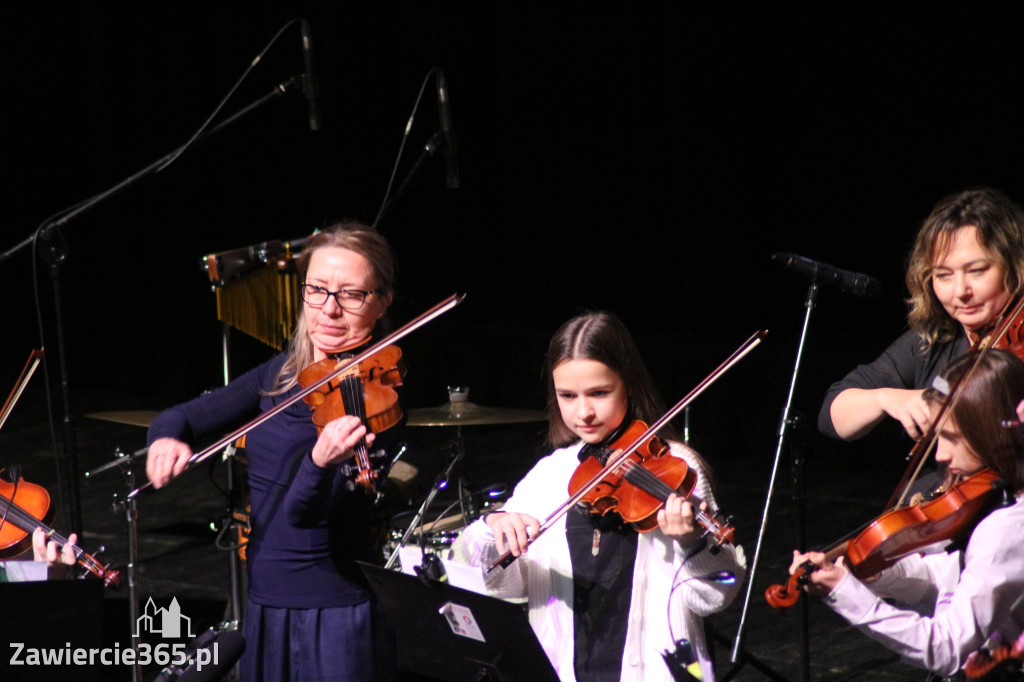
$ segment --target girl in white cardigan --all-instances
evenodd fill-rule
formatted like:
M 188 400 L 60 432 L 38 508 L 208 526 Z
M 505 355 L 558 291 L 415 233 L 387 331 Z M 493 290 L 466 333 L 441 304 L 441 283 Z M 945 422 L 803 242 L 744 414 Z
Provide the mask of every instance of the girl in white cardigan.
M 745 566 L 741 548 L 729 544 L 710 548 L 694 518 L 690 503 L 673 494 L 657 514 L 657 529 L 640 534 L 613 513 L 601 517 L 581 508 L 572 509 L 532 543 L 527 540 L 539 530 L 540 523 L 567 500 L 569 478 L 585 458 L 608 456 L 606 448 L 635 420 L 654 422 L 664 411 L 630 335 L 618 319 L 607 313 L 588 313 L 572 319 L 555 332 L 547 354 L 549 440 L 556 449 L 536 465 L 519 484 L 501 512 L 490 514 L 470 525 L 456 542 L 456 556 L 474 565 L 489 566 L 508 550 L 519 558 L 507 568 L 494 569 L 487 582 L 495 596 L 528 598 L 530 623 L 561 680 L 599 681 L 632 680 L 648 682 L 674 679 L 661 654 L 676 649 L 676 640 L 688 640 L 696 663 L 690 669 L 698 679 L 714 680 L 700 618 L 727 607 L 738 592 Z M 674 455 L 685 460 L 698 476 L 692 495 L 712 514 L 717 510 L 704 462 L 697 453 L 663 432 Z M 712 578 L 723 575 L 734 578 L 723 582 Z

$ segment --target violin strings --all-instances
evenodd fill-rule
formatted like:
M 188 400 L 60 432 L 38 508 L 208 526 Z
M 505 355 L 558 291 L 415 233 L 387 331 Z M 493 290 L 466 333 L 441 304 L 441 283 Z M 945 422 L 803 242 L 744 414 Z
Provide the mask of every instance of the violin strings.
M 69 542 L 68 539 L 26 511 L 14 502 L 12 493 L 12 498 L 9 502 L 7 512 L 4 517 L 5 521 L 9 517 L 14 524 L 24 531 L 31 534 L 37 526 L 43 529 L 48 539 L 54 539 L 60 546 L 68 545 L 74 550 L 76 558 L 81 561 L 83 555 L 88 557 L 80 547 Z
M 352 375 L 346 376 L 341 380 L 342 395 L 346 414 L 350 414 L 359 418 L 362 424 L 366 424 L 365 406 L 361 378 L 354 372 Z M 364 440 L 361 440 L 355 447 L 356 460 L 360 470 L 369 471 L 369 461 Z
M 0 531 L 6 522 L 9 513 L 14 505 L 14 499 L 17 494 L 18 485 L 21 479 L 20 476 L 13 481 L 14 487 L 9 503 L 5 510 L 2 518 L 0 518 Z
M 71 546 L 77 562 L 91 572 L 101 577 L 106 577 L 106 569 L 90 555 L 77 545 L 72 543 L 65 537 L 39 519 L 28 512 L 15 503 L 14 498 L 17 492 L 17 485 L 21 479 L 15 482 L 15 489 L 11 496 L 4 514 L 0 527 L 9 517 L 14 524 L 27 533 L 31 534 L 37 526 L 42 528 L 46 534 L 47 540 L 54 539 L 60 546 Z
M 626 480 L 632 483 L 645 492 L 654 496 L 663 502 L 667 501 L 669 495 L 678 492 L 640 464 L 629 460 L 624 466 Z M 702 510 L 696 505 L 692 505 L 695 519 L 707 530 L 713 532 L 720 530 L 720 524 L 711 516 Z

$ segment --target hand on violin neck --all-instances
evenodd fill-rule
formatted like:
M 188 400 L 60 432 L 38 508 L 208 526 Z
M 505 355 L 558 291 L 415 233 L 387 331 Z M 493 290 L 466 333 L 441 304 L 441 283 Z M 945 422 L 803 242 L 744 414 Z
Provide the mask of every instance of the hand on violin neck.
M 814 569 L 806 574 L 807 581 L 803 589 L 809 593 L 821 596 L 827 596 L 846 575 L 848 571 L 845 565 L 845 557 L 840 556 L 834 563 L 828 559 L 824 553 L 816 552 L 801 553 L 795 550 L 789 572 L 792 575 L 801 570 L 806 570 L 805 565 L 810 564 Z
M 657 513 L 657 519 L 659 527 L 666 536 L 673 538 L 684 548 L 692 547 L 700 540 L 703 530 L 695 520 L 692 507 L 689 502 L 675 494 L 671 494 L 663 506 Z M 701 509 L 706 511 L 708 507 L 706 502 L 701 502 Z
M 319 436 L 311 454 L 314 463 L 322 468 L 335 467 L 345 460 L 354 456 L 354 448 L 363 444 L 364 438 L 366 447 L 371 445 L 374 439 L 374 433 L 369 433 L 358 417 L 346 415 L 327 423 Z
M 56 541 L 48 539 L 46 532 L 40 526 L 33 531 L 33 552 L 35 561 L 46 561 L 49 567 L 58 564 L 58 549 Z M 59 563 L 66 565 L 76 565 L 76 556 L 73 548 L 77 543 L 77 534 L 71 534 L 68 539 L 68 543 L 64 545 L 59 555 Z
M 173 478 L 181 474 L 186 468 L 193 453 L 191 448 L 184 442 L 171 438 L 160 438 L 153 442 L 148 449 L 146 468 L 147 475 L 155 488 L 160 488 Z
M 509 551 L 516 557 L 520 556 L 526 549 L 530 538 L 538 533 L 540 528 L 540 522 L 535 518 L 529 515 L 512 512 L 500 512 L 487 515 L 484 520 L 494 535 L 496 549 L 500 556 Z

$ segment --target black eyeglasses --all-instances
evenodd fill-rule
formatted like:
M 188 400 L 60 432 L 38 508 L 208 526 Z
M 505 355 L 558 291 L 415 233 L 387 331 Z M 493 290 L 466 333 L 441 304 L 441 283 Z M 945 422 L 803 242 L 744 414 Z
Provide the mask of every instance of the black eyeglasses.
M 345 289 L 333 292 L 319 286 L 303 283 L 301 287 L 301 294 L 304 301 L 311 306 L 317 308 L 324 306 L 327 302 L 329 296 L 333 296 L 339 307 L 348 310 L 355 310 L 360 308 L 364 305 L 366 297 L 376 292 L 375 290 L 369 291 L 354 289 Z

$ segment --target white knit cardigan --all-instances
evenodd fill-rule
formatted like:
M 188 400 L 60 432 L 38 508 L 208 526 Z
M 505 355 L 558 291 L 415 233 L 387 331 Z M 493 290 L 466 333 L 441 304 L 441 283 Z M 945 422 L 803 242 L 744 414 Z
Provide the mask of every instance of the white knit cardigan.
M 640 682 L 673 681 L 661 652 L 674 648 L 673 640 L 688 639 L 701 664 L 704 681 L 713 682 L 713 670 L 709 660 L 701 617 L 725 609 L 739 592 L 745 570 L 745 558 L 740 546 L 725 545 L 716 554 L 704 548 L 686 560 L 687 550 L 657 529 L 639 535 L 620 680 Z M 574 682 L 573 583 L 564 514 L 547 532 L 533 542 L 526 553 L 506 569 L 496 569 L 487 580 L 491 595 L 503 598 L 527 598 L 531 625 L 561 681 Z M 539 461 L 518 485 L 502 511 L 529 514 L 542 522 L 568 498 L 567 485 L 577 466 L 581 443 L 557 450 Z M 455 559 L 474 565 L 488 566 L 498 559 L 492 532 L 482 519 L 471 524 L 458 538 L 453 553 Z M 684 458 L 699 476 L 692 496 L 708 502 L 710 510 L 716 509 L 711 490 L 691 449 L 675 442 L 670 443 L 672 454 Z M 722 584 L 700 578 L 726 570 L 736 575 L 734 584 Z

